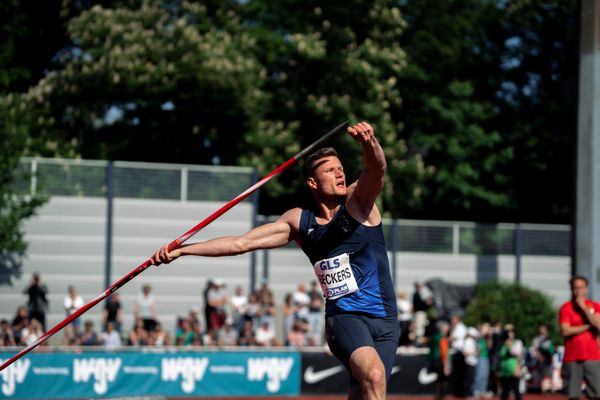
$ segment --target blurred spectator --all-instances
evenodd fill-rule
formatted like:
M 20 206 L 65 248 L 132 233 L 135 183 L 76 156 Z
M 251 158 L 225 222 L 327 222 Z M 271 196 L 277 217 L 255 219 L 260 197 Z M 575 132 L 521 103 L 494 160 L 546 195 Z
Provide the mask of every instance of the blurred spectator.
M 253 328 L 259 325 L 260 318 L 262 314 L 262 308 L 260 303 L 258 297 L 257 293 L 251 293 L 248 297 L 248 303 L 246 309 L 246 313 L 244 319 L 251 322 Z
M 32 276 L 32 280 L 29 285 L 23 292 L 28 296 L 28 303 L 29 318 L 35 318 L 40 323 L 43 330 L 45 330 L 46 324 L 46 313 L 48 306 L 47 294 L 48 292 L 46 285 L 42 283 L 39 273 L 35 272 Z
M 144 320 L 140 318 L 136 318 L 135 323 L 133 327 L 130 331 L 128 335 L 128 344 L 132 346 L 143 346 L 147 345 L 148 337 L 148 332 L 145 328 Z M 107 328 L 110 323 L 111 325 L 110 321 L 107 325 Z M 112 323 L 112 324 L 114 330 L 114 323 Z M 153 325 L 156 326 L 156 324 Z
M 136 298 L 134 315 L 135 319 L 142 319 L 144 328 L 148 332 L 152 331 L 158 321 L 158 316 L 154 297 L 151 291 L 153 290 L 149 284 L 143 284 L 142 291 Z
M 68 292 L 67 296 L 63 299 L 63 306 L 68 317 L 77 311 L 81 307 L 85 304 L 83 298 L 78 294 L 76 288 L 71 285 L 68 288 Z M 81 322 L 80 318 L 77 318 L 65 327 L 64 334 L 64 339 L 65 345 L 70 345 L 75 344 L 76 339 L 81 335 L 80 326 Z
M 255 336 L 256 345 L 261 346 L 279 346 L 281 345 L 276 336 L 274 329 L 270 326 L 268 322 L 265 321 L 256 329 Z
M 243 317 L 246 313 L 246 310 L 248 302 L 248 298 L 243 292 L 243 288 L 240 286 L 236 286 L 234 293 L 234 295 L 230 298 L 229 305 L 231 312 L 231 316 L 234 322 L 234 326 L 238 332 L 241 331 L 243 324 Z
M 479 333 L 476 328 L 470 326 L 467 330 L 467 334 L 464 341 L 463 348 L 463 354 L 465 362 L 465 366 L 463 382 L 463 388 L 462 392 L 468 397 L 473 397 L 473 388 L 475 380 L 475 373 L 478 361 L 479 354 L 478 353 L 478 345 Z
M 121 334 L 122 326 L 122 307 L 120 301 L 120 297 L 118 293 L 114 291 L 108 298 L 105 303 L 102 316 L 102 326 L 105 331 L 108 322 L 112 322 L 114 324 L 115 330 Z
M 148 334 L 148 346 L 161 347 L 170 345 L 170 338 L 167 332 L 162 329 L 162 325 L 159 321 L 155 326 L 154 330 Z
M 399 326 L 399 346 L 409 346 L 413 344 L 410 337 L 410 326 L 413 318 L 412 307 L 411 303 L 407 300 L 407 293 L 400 291 L 397 295 L 398 322 Z
M 285 344 L 288 345 L 288 341 L 289 333 L 291 333 L 294 322 L 296 318 L 296 308 L 293 302 L 292 295 L 291 293 L 286 293 L 282 306 L 283 320 L 283 336 L 285 339 Z
M 309 332 L 307 334 L 308 338 L 307 338 L 311 345 L 318 346 L 322 345 L 323 333 L 322 335 L 323 327 L 323 317 L 322 310 L 324 302 L 322 294 L 322 290 L 316 280 L 311 281 L 311 288 L 308 294 L 310 299 L 310 303 L 308 309 L 308 321 L 310 328 Z
M 30 318 L 27 326 L 22 330 L 21 337 L 22 344 L 29 345 L 33 343 L 44 334 L 41 323 L 35 318 Z
M 451 318 L 450 346 L 454 353 L 451 359 L 452 365 L 452 385 L 455 397 L 466 397 L 464 381 L 465 383 L 465 358 L 463 353 L 464 343 L 467 333 L 467 328 L 462 321 L 460 315 L 454 314 Z
M 433 303 L 433 295 L 427 286 L 418 281 L 414 281 L 414 291 L 412 299 L 412 306 L 415 329 L 416 340 L 417 344 L 421 344 L 425 335 L 426 329 L 428 322 L 428 316 L 427 314 Z
M 232 318 L 227 318 L 224 325 L 217 332 L 217 344 L 220 346 L 236 346 L 238 342 L 239 336 L 239 332 L 234 328 L 233 324 L 234 322 Z
M 501 391 L 500 400 L 507 400 L 512 392 L 515 400 L 521 400 L 521 392 L 519 387 L 519 383 L 521 378 L 521 364 L 523 353 L 523 344 L 521 340 L 517 339 L 512 324 L 505 325 L 502 337 L 503 339 L 499 352 L 499 367 L 498 374 L 500 381 Z
M 27 308 L 24 306 L 19 306 L 14 316 L 11 324 L 15 341 L 17 345 L 23 345 L 22 338 L 22 333 L 23 329 L 27 327 L 29 323 L 29 316 Z
M 437 374 L 434 398 L 436 400 L 442 400 L 445 396 L 446 386 L 451 370 L 449 352 L 449 341 L 448 337 L 450 328 L 449 324 L 445 321 L 438 321 L 435 332 L 431 337 L 429 341 L 429 358 L 428 360 L 430 372 L 434 372 Z
M 105 350 L 114 350 L 120 347 L 122 344 L 121 338 L 119 334 L 115 329 L 114 323 L 109 322 L 105 331 L 101 333 L 99 338 L 101 343 L 103 344 Z
M 201 341 L 204 346 L 217 346 L 218 341 L 217 338 L 217 334 L 218 330 L 213 330 L 209 331 L 205 331 L 201 336 Z
M 584 379 L 587 383 L 586 393 L 591 398 L 600 398 L 600 350 L 599 341 L 600 319 L 600 303 L 587 298 L 588 280 L 585 276 L 575 275 L 570 279 L 571 299 L 563 304 L 559 310 L 560 331 L 564 338 L 564 344 L 565 348 L 562 369 L 567 397 L 572 398 L 579 398 L 581 394 L 581 385 Z
M 0 321 L 0 345 L 7 346 L 16 346 L 16 343 L 11 325 L 9 324 L 7 320 L 4 319 Z
M 176 333 L 175 344 L 178 346 L 192 346 L 201 345 L 200 337 L 196 333 L 192 328 L 191 322 L 187 319 L 182 319 L 180 323 L 180 327 Z
M 544 323 L 538 326 L 538 335 L 533 338 L 531 345 L 532 353 L 534 364 L 532 370 L 538 377 L 540 384 L 540 388 L 543 393 L 548 392 L 552 390 L 553 360 L 555 349 L 551 339 L 548 335 L 548 328 Z
M 94 326 L 93 321 L 87 319 L 84 323 L 84 330 L 81 335 L 79 339 L 79 343 L 84 346 L 95 346 L 100 344 L 99 338 L 97 334 L 94 330 Z
M 191 328 L 194 332 L 199 339 L 201 336 L 201 331 L 202 333 L 201 326 L 199 317 L 200 309 L 197 307 L 193 307 L 189 312 L 188 316 L 188 320 L 190 323 Z
M 475 372 L 475 381 L 473 387 L 473 393 L 475 397 L 483 397 L 487 398 L 491 397 L 492 393 L 488 391 L 488 384 L 490 368 L 489 347 L 491 343 L 490 330 L 490 326 L 488 323 L 484 323 L 480 326 L 479 333 L 479 337 L 477 341 L 478 349 L 478 360 Z
M 268 287 L 267 283 L 264 280 L 257 294 L 260 305 L 261 312 L 260 313 L 260 324 L 268 323 L 271 329 L 275 330 L 275 316 L 276 312 L 275 301 L 272 292 Z
M 274 298 L 272 290 L 271 290 L 268 285 L 268 281 L 266 278 L 262 278 L 264 279 L 261 279 L 261 283 L 260 287 L 257 292 L 259 299 L 264 299 L 262 298 L 268 299 L 272 299 Z
M 499 367 L 499 355 L 500 349 L 503 343 L 503 327 L 501 321 L 496 321 L 491 328 L 490 336 L 491 342 L 491 346 L 489 347 L 490 369 L 489 389 L 495 394 L 499 393 L 499 379 L 498 375 Z
M 308 322 L 309 307 L 311 300 L 309 296 L 306 292 L 306 288 L 303 283 L 299 283 L 296 290 L 293 294 L 293 300 L 294 304 L 297 309 L 296 318 L 301 318 Z
M 205 292 L 205 307 L 206 327 L 208 332 L 216 332 L 224 323 L 226 317 L 225 308 L 228 303 L 227 297 L 223 289 L 225 285 L 220 279 L 208 280 L 208 286 Z
M 292 327 L 287 336 L 287 342 L 289 346 L 300 347 L 304 347 L 307 343 L 306 335 L 307 329 L 307 325 L 302 323 L 300 320 L 297 320 L 293 323 Z
M 245 320 L 239 339 L 238 344 L 241 346 L 252 346 L 256 345 L 255 335 L 253 329 L 253 325 L 251 320 Z

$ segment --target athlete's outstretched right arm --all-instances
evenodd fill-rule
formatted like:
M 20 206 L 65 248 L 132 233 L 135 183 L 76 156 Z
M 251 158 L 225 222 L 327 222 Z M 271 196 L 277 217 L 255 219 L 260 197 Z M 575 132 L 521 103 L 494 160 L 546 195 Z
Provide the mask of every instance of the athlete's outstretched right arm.
M 222 237 L 206 241 L 183 246 L 170 252 L 167 251 L 167 244 L 156 251 L 151 259 L 153 265 L 168 264 L 180 256 L 191 255 L 210 257 L 232 256 L 242 254 L 254 250 L 275 248 L 285 246 L 291 241 L 296 239 L 298 231 L 301 210 L 298 208 L 294 208 L 283 214 L 277 221 L 260 226 L 253 229 L 241 236 L 232 236 Z

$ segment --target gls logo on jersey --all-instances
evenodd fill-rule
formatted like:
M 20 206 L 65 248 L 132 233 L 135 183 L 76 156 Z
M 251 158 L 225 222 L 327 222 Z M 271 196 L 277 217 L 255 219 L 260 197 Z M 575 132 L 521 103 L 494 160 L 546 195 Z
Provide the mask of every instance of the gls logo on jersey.
M 0 374 L 1 379 L 2 377 L 2 383 L 1 387 L 2 393 L 6 396 L 12 396 L 16 389 L 16 385 L 24 382 L 27 374 L 30 367 L 30 359 L 25 359 L 23 360 L 18 360 L 4 370 Z M 0 360 L 0 364 L 4 364 L 5 360 Z
M 88 382 L 92 376 L 94 379 L 93 389 L 96 394 L 101 395 L 106 393 L 108 389 L 108 383 L 114 382 L 121 366 L 122 361 L 121 358 L 82 358 L 73 360 L 73 382 Z
M 288 377 L 294 361 L 291 357 L 284 358 L 270 357 L 265 357 L 261 358 L 248 358 L 247 377 L 249 381 L 262 381 L 266 375 L 268 377 L 266 389 L 271 393 L 274 393 L 280 390 L 281 386 L 281 381 L 286 380 Z
M 177 381 L 181 375 L 182 380 L 181 387 L 185 393 L 192 393 L 195 389 L 195 385 L 196 381 L 200 381 L 204 378 L 209 362 L 208 358 L 177 357 L 177 358 L 163 358 L 161 367 L 162 373 L 161 377 L 163 381 Z
M 313 265 L 314 271 L 321 286 L 324 295 L 328 300 L 333 300 L 348 294 L 356 292 L 358 288 L 357 282 L 352 270 L 348 252 L 334 257 L 318 261 Z

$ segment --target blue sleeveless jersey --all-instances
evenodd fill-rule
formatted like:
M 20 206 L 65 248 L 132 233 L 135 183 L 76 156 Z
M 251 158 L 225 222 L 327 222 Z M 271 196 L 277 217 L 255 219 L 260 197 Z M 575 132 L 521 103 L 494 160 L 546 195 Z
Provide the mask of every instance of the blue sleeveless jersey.
M 329 261 L 322 260 L 335 260 L 329 268 L 334 269 L 340 263 L 336 260 L 343 254 L 348 254 L 349 264 L 357 284 L 358 290 L 334 299 L 326 299 L 326 316 L 342 313 L 358 313 L 385 318 L 397 318 L 397 312 L 395 292 L 391 278 L 390 271 L 382 225 L 371 227 L 361 224 L 350 215 L 343 204 L 329 224 L 321 225 L 317 223 L 313 212 L 309 210 L 302 210 L 300 222 L 300 237 L 302 249 L 314 266 L 318 263 L 328 269 Z M 339 271 L 338 276 L 344 277 L 344 271 Z M 332 277 L 335 281 L 335 272 Z

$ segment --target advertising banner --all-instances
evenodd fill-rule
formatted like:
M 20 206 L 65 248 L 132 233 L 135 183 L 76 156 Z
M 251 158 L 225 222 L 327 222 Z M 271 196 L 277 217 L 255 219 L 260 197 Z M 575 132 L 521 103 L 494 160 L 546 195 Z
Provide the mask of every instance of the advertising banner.
M 90 353 L 33 353 L 22 358 L 0 373 L 0 398 L 21 399 L 82 398 L 130 396 L 243 396 L 292 396 L 300 394 L 300 354 L 296 352 L 172 352 L 146 353 L 110 353 L 106 352 Z M 10 356 L 0 353 L 0 363 Z
M 302 353 L 302 385 L 301 390 L 303 394 L 340 394 L 347 393 L 350 383 L 349 375 L 344 366 L 333 355 L 317 352 L 319 353 Z M 388 387 L 388 393 L 400 394 L 429 395 L 433 393 L 437 375 L 428 371 L 427 364 L 427 356 L 422 354 L 414 355 L 396 355 Z

